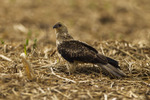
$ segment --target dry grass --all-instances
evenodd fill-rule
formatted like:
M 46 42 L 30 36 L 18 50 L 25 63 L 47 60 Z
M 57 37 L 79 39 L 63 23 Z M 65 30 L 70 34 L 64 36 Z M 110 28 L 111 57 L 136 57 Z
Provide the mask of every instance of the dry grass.
M 39 47 L 33 51 L 28 52 L 28 58 L 26 58 L 30 63 L 34 73 L 34 79 L 28 78 L 25 72 L 25 68 L 23 66 L 20 55 L 21 51 L 25 47 L 15 46 L 8 44 L 6 48 L 8 52 L 4 52 L 4 45 L 1 45 L 0 48 L 1 53 L 13 61 L 6 60 L 8 59 L 1 58 L 0 67 L 0 83 L 1 85 L 0 98 L 11 99 L 11 98 L 22 99 L 63 99 L 94 99 L 98 98 L 111 99 L 123 99 L 121 98 L 128 99 L 146 99 L 150 98 L 150 89 L 149 91 L 150 83 L 149 77 L 150 75 L 149 60 L 150 55 L 149 54 L 150 47 L 146 46 L 141 46 L 134 44 L 129 43 L 125 41 L 105 41 L 101 43 L 96 42 L 92 45 L 96 48 L 101 52 L 102 51 L 108 56 L 112 57 L 116 59 L 120 62 L 121 69 L 127 74 L 127 78 L 121 79 L 111 79 L 105 75 L 101 75 L 98 68 L 94 67 L 91 65 L 79 65 L 79 66 L 74 74 L 69 76 L 65 66 L 65 62 L 59 62 L 56 52 L 52 55 L 48 55 L 48 58 L 45 58 L 46 52 L 43 51 L 42 47 Z M 49 51 L 49 54 L 51 54 L 55 51 L 54 49 Z
M 150 0 L 126 0 L 128 1 L 114 0 L 110 1 L 106 0 L 99 2 L 99 0 L 77 0 L 75 1 L 71 0 L 61 1 L 57 0 L 53 1 L 47 0 L 26 0 L 22 1 L 18 0 L 3 0 L 0 4 L 0 70 L 0 99 L 15 99 L 34 100 L 39 99 L 43 100 L 51 99 L 55 100 L 59 99 L 63 100 L 70 99 L 105 99 L 103 100 L 111 99 L 116 100 L 123 99 L 146 100 L 150 99 L 150 34 L 150 21 L 149 4 Z M 101 74 L 100 70 L 96 66 L 88 64 L 81 64 L 73 75 L 68 75 L 66 68 L 66 62 L 58 58 L 55 45 L 55 36 L 52 26 L 58 21 L 63 21 L 69 28 L 70 33 L 77 39 L 85 41 L 95 47 L 100 52 L 119 61 L 121 68 L 127 75 L 127 77 L 122 79 L 111 79 L 107 76 Z M 27 58 L 22 58 L 20 55 L 25 52 L 25 43 L 26 47 Z

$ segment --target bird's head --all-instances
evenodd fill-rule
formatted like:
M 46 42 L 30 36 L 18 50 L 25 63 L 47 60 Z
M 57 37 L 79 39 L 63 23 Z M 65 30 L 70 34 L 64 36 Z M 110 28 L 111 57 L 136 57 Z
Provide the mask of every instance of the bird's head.
M 63 23 L 60 22 L 56 23 L 53 27 L 53 29 L 56 29 L 56 32 L 59 33 L 68 33 L 67 27 L 63 24 Z

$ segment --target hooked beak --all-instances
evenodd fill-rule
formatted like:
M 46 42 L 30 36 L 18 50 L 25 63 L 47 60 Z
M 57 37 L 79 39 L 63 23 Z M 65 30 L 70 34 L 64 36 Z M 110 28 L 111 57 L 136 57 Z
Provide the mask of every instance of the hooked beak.
M 55 25 L 54 24 L 53 29 L 57 28 L 57 25 Z

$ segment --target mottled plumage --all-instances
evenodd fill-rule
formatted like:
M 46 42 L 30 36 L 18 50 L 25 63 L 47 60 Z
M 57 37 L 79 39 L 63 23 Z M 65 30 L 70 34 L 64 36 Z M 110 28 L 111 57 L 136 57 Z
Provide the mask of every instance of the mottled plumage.
M 99 54 L 97 50 L 90 46 L 82 42 L 74 40 L 69 40 L 71 41 L 66 41 L 62 42 L 59 46 L 58 44 L 58 51 L 62 56 L 65 59 L 71 63 L 75 62 L 73 61 L 78 61 L 86 63 L 98 63 L 107 64 L 108 62 L 106 57 L 102 55 Z
M 68 34 L 68 32 L 67 27 L 63 24 L 59 22 L 52 28 L 55 28 L 56 30 L 56 42 L 58 53 L 66 60 L 70 63 L 73 64 L 76 62 L 89 63 L 95 64 L 101 67 L 102 69 L 103 70 L 109 73 L 111 76 L 120 78 L 125 76 L 125 74 L 121 71 L 117 61 L 111 58 L 105 56 L 99 53 L 96 49 L 89 45 L 83 42 L 77 41 L 79 40 L 74 40 L 73 37 Z M 71 66 L 74 67 L 76 66 Z

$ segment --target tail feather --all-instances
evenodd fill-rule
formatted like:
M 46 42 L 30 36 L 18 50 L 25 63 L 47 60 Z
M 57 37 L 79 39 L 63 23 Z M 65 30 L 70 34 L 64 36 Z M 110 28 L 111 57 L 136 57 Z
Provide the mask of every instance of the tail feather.
M 109 57 L 106 57 L 108 61 L 108 63 L 114 66 L 115 67 L 120 69 L 120 67 L 118 65 L 118 61 L 115 60 Z
M 121 70 L 116 68 L 112 65 L 108 64 L 104 65 L 99 63 L 98 65 L 101 67 L 103 71 L 105 71 L 111 75 L 112 77 L 117 78 L 125 77 L 127 75 L 121 71 Z

